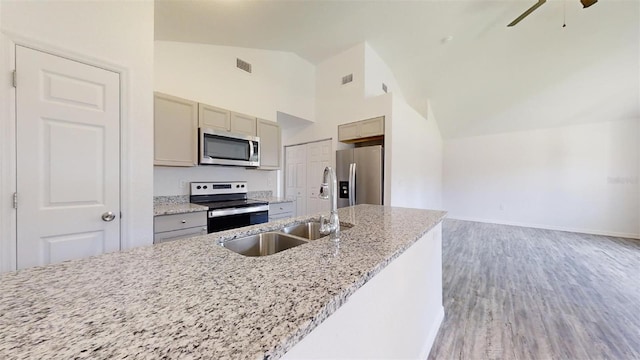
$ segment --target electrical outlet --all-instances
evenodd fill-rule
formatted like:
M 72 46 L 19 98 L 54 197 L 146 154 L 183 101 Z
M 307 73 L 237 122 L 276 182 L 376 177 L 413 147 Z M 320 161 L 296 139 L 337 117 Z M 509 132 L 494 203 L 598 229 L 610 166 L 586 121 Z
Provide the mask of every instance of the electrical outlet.
M 179 187 L 182 189 L 188 188 L 187 187 L 189 183 L 189 182 L 184 180 L 180 180 L 179 183 Z
M 499 205 L 499 210 L 503 211 L 504 209 L 504 205 L 502 204 Z

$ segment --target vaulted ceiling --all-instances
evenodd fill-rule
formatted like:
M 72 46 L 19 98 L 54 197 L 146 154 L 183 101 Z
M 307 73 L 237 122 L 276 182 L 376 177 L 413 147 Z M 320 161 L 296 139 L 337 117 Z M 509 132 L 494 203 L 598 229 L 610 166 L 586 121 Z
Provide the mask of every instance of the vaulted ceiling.
M 418 111 L 425 113 L 428 99 L 444 137 L 448 138 L 561 126 L 589 122 L 640 118 L 640 2 L 633 0 L 601 0 L 590 8 L 583 10 L 579 0 L 550 0 L 515 27 L 507 28 L 507 24 L 532 5 L 535 0 L 385 1 L 226 1 L 156 1 L 155 31 L 156 39 L 288 51 L 292 52 L 316 64 L 362 41 L 367 41 L 392 69 L 408 102 Z

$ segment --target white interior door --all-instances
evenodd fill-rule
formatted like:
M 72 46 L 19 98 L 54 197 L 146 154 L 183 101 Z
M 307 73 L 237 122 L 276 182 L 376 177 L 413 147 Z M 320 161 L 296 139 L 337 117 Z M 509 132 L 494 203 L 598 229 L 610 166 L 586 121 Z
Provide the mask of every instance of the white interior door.
M 17 191 L 18 197 L 17 220 L 17 263 L 19 269 L 120 250 L 120 113 L 119 74 L 99 68 L 23 47 L 16 46 L 17 91 Z
M 330 201 L 319 198 L 319 192 L 323 177 L 324 169 L 331 164 L 331 139 L 307 144 L 307 184 L 308 192 L 307 213 L 312 214 L 320 212 L 328 212 L 330 209 Z
M 306 145 L 298 145 L 286 147 L 285 167 L 286 171 L 286 186 L 285 193 L 286 197 L 292 198 L 296 198 L 296 216 L 307 215 L 306 177 Z

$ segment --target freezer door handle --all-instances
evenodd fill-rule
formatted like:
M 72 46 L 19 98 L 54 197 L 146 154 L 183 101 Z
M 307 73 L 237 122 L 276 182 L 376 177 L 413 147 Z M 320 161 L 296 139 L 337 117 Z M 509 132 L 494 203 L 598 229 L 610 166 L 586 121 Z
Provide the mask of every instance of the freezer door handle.
M 356 203 L 356 201 L 355 197 L 356 195 L 355 191 L 356 185 L 355 181 L 356 173 L 356 163 L 352 163 L 350 164 L 349 185 L 349 205 L 353 207 Z

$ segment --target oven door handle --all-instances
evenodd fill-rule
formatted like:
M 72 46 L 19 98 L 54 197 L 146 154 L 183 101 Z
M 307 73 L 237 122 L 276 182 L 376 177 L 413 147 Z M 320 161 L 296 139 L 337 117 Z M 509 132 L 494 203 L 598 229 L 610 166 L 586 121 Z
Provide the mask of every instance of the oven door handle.
M 266 211 L 270 210 L 268 205 L 261 205 L 259 206 L 248 207 L 238 208 L 222 209 L 216 210 L 212 210 L 208 212 L 208 218 L 213 218 L 226 216 L 233 215 L 243 214 L 257 212 Z

